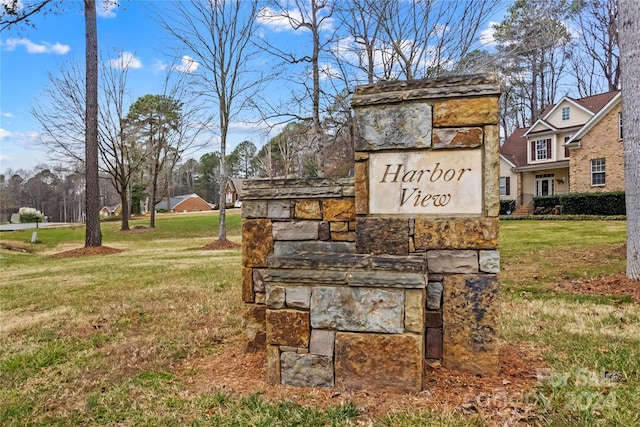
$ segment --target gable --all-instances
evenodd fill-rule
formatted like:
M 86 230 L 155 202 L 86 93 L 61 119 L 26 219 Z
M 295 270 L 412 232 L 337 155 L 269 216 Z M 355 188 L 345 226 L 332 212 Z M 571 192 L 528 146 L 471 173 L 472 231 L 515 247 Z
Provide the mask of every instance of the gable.
M 595 115 L 577 132 L 576 132 L 568 142 L 568 144 L 579 141 L 591 132 L 592 129 L 598 125 L 605 118 L 609 118 L 607 126 L 610 128 L 610 135 L 617 140 L 619 131 L 618 127 L 618 122 L 617 111 L 620 111 L 621 97 L 621 93 L 618 91 L 614 97 L 610 99 L 610 101 Z M 615 118 L 611 119 L 610 115 L 615 111 Z
M 582 125 L 588 121 L 593 115 L 593 113 L 579 103 L 567 98 L 565 98 L 555 106 L 551 110 L 545 117 L 545 120 L 555 127 L 558 128 L 564 128 L 578 126 Z

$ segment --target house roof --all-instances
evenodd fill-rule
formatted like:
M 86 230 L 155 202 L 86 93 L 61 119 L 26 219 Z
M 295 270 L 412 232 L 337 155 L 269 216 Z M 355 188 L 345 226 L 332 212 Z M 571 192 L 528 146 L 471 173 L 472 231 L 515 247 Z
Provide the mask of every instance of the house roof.
M 578 99 L 575 99 L 575 101 L 591 111 L 591 112 L 596 113 L 599 111 L 613 99 L 621 91 L 613 91 L 609 92 L 600 94 Z
M 500 148 L 499 153 L 508 161 L 517 166 L 523 166 L 527 164 L 527 147 L 525 134 L 529 128 L 524 127 L 522 128 L 518 128 L 508 137 Z
M 201 199 L 197 194 L 193 193 L 191 194 L 176 196 L 170 198 L 170 210 L 173 210 L 178 205 L 184 201 L 189 198 L 195 197 Z M 167 206 L 167 202 L 165 197 L 163 200 L 157 203 L 155 206 L 156 209 L 165 209 Z M 203 202 L 207 202 L 203 200 Z
M 558 103 L 549 105 L 540 113 L 540 117 L 544 119 L 549 115 L 561 104 L 566 101 L 574 104 L 581 108 L 587 110 L 591 113 L 596 113 L 602 109 L 619 91 L 613 91 L 582 98 L 563 97 Z
M 115 212 L 120 206 L 120 204 L 115 204 L 117 205 L 106 206 L 106 205 L 101 209 L 105 209 L 105 208 L 110 212 Z

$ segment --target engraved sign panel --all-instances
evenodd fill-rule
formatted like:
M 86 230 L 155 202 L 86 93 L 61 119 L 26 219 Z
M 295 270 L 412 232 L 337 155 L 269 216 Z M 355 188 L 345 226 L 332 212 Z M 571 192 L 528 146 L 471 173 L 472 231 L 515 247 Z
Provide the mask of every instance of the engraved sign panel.
M 385 152 L 371 153 L 369 160 L 369 213 L 374 214 L 434 214 L 438 215 L 473 214 L 481 214 L 483 193 L 482 180 L 482 150 L 478 148 L 469 150 L 452 150 Z

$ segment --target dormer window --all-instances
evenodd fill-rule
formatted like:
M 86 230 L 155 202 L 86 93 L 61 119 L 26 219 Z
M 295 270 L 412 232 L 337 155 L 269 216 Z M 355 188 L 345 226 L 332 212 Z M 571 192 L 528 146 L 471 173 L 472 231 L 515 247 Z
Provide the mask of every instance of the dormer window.
M 563 121 L 568 121 L 570 118 L 570 107 L 563 107 L 561 111 L 562 117 L 561 117 Z

